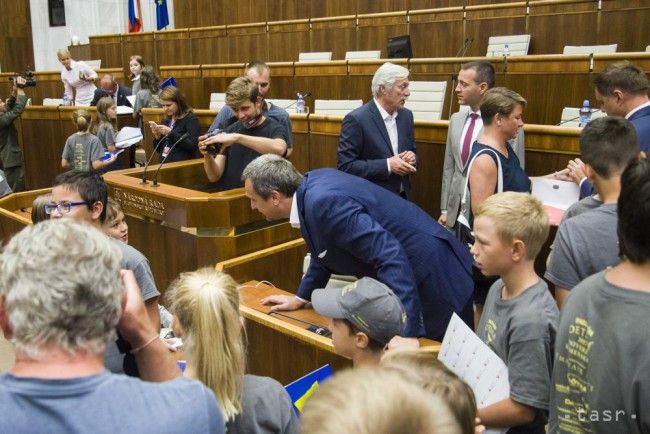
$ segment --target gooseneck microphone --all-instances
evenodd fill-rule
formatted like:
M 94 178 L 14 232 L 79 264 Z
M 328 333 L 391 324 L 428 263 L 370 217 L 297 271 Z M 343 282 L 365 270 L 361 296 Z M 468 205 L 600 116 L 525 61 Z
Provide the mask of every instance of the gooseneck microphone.
M 152 186 L 154 187 L 158 187 L 158 185 L 157 178 L 160 171 L 160 170 L 165 162 L 171 154 L 176 145 L 182 141 L 190 135 L 189 133 L 184 133 L 170 148 L 167 154 L 160 163 L 160 164 L 152 179 Z
M 291 107 L 296 104 L 298 100 L 294 100 L 294 101 L 285 107 L 283 107 L 285 110 Z M 305 99 L 313 94 L 309 91 L 305 92 L 307 93 L 301 94 L 303 95 L 303 99 Z
M 158 143 L 154 149 L 151 156 L 150 156 L 145 165 L 143 173 L 142 178 L 141 184 L 147 184 L 148 182 L 146 176 L 147 170 L 153 158 L 156 154 L 158 150 L 162 143 L 168 141 L 168 135 L 165 135 L 162 139 L 158 141 Z
M 469 48 L 473 42 L 474 38 L 470 37 L 466 37 L 468 38 L 465 38 L 463 46 L 457 52 L 455 57 L 464 57 L 464 56 Z

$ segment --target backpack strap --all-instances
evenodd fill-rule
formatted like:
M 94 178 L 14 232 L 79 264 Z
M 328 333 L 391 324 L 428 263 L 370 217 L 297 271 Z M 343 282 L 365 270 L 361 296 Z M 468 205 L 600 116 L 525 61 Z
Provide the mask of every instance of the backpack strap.
M 503 172 L 501 162 L 498 154 L 492 149 L 483 149 L 477 152 L 468 165 L 467 174 L 465 182 L 464 192 L 462 197 L 461 204 L 461 213 L 466 205 L 467 198 L 467 194 L 469 190 L 469 186 L 470 172 L 473 164 L 478 156 L 486 152 L 490 152 L 496 157 L 497 167 L 497 193 L 503 192 Z

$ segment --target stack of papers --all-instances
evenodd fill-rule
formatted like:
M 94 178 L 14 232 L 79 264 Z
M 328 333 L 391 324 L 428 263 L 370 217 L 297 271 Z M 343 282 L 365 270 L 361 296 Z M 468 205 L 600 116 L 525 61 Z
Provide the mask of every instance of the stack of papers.
M 136 143 L 140 142 L 143 138 L 142 132 L 140 128 L 134 127 L 123 127 L 118 133 L 115 139 L 115 146 L 118 148 L 126 148 Z

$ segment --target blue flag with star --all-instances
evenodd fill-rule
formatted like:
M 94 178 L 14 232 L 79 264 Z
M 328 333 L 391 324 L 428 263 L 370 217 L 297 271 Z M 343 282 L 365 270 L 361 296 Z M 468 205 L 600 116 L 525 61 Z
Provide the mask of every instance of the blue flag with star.
M 167 5 L 167 0 L 155 0 L 156 6 L 157 30 L 161 30 L 169 25 L 169 19 Z

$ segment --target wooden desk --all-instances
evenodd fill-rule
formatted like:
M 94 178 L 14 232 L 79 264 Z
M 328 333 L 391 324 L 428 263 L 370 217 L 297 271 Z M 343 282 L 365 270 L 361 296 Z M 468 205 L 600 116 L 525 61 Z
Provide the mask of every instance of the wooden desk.
M 329 320 L 315 312 L 311 307 L 289 312 L 281 312 L 282 315 L 270 314 L 270 308 L 261 304 L 260 300 L 266 296 L 278 294 L 293 295 L 288 292 L 257 281 L 247 281 L 240 286 L 240 312 L 245 319 L 248 342 L 248 372 L 252 374 L 270 376 L 282 383 L 286 384 L 328 363 L 332 366 L 333 370 L 340 370 L 351 366 L 350 360 L 336 354 L 331 339 L 307 330 L 309 323 L 327 327 Z M 432 340 L 421 338 L 420 343 L 423 349 L 438 353 L 440 348 L 440 343 Z

